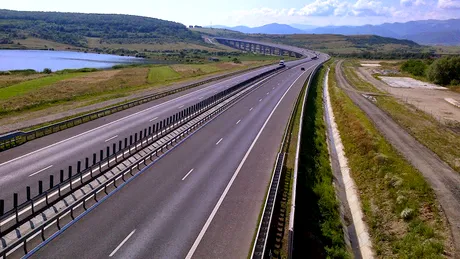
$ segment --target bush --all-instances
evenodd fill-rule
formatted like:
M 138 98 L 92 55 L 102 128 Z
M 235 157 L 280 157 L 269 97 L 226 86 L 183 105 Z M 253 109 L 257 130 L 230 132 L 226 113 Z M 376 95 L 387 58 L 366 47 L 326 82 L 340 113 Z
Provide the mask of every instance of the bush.
M 416 60 L 410 59 L 402 64 L 401 69 L 401 70 L 409 73 L 415 76 L 424 76 L 427 66 L 422 60 Z
M 427 74 L 428 79 L 433 82 L 437 84 L 443 85 L 447 85 L 453 82 L 460 80 L 460 57 L 444 57 L 435 61 L 428 67 Z
M 53 71 L 49 68 L 45 68 L 43 71 L 43 73 L 47 74 L 51 74 L 52 72 Z
M 238 58 L 234 58 L 233 61 L 235 63 L 240 64 L 241 62 Z

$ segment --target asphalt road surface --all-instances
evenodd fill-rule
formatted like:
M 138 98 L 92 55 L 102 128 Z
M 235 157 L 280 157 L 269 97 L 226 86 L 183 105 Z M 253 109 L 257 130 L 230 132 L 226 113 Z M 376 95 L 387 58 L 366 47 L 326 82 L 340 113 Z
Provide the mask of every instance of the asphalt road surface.
M 287 122 L 301 88 L 315 65 L 320 64 L 320 59 L 303 65 L 307 71 L 303 71 L 297 66 L 269 79 L 260 87 L 189 138 L 155 164 L 62 233 L 33 255 L 37 258 L 235 258 L 246 258 L 251 249 L 251 243 L 257 227 L 259 214 L 262 207 L 273 168 Z
M 14 192 L 19 193 L 19 202 L 24 201 L 26 186 L 31 186 L 33 197 L 38 191 L 38 181 L 42 180 L 45 186 L 49 186 L 49 175 L 54 175 L 58 179 L 60 170 L 72 166 L 76 168 L 77 161 L 84 161 L 87 156 L 92 163 L 92 153 L 96 153 L 99 160 L 99 151 L 104 149 L 104 155 L 106 147 L 118 142 L 129 136 L 170 116 L 216 93 L 247 79 L 277 66 L 275 65 L 232 77 L 232 78 L 208 84 L 204 87 L 174 95 L 174 99 L 170 97 L 152 102 L 136 107 L 87 123 L 32 141 L 18 147 L 2 152 L 0 156 L 0 199 L 5 199 L 6 209 L 12 208 L 12 197 Z M 291 61 L 288 66 L 293 66 L 306 60 Z

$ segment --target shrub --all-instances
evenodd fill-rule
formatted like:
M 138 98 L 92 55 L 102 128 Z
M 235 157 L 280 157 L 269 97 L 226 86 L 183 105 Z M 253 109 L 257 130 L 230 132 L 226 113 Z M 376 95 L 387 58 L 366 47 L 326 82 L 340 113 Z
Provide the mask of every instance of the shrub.
M 401 67 L 401 70 L 409 73 L 415 76 L 424 76 L 427 66 L 422 60 L 416 60 L 410 59 L 403 63 Z
M 49 68 L 45 68 L 43 71 L 43 73 L 47 74 L 51 74 L 52 72 L 53 71 Z

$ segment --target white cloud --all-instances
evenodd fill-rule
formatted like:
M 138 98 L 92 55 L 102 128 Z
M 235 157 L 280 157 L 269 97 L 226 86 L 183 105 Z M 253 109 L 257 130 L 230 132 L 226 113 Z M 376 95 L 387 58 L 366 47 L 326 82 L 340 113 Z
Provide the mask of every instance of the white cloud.
M 406 7 L 415 6 L 419 6 L 426 5 L 426 2 L 423 0 L 400 0 L 401 7 L 402 6 Z
M 456 8 L 460 9 L 460 0 L 439 0 L 438 3 L 438 7 L 443 9 L 447 9 L 451 8 L 458 9 Z

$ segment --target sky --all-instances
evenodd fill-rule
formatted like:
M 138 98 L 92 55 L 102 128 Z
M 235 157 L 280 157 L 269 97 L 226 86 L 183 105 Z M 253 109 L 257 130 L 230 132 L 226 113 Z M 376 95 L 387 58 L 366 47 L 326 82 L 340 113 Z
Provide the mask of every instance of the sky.
M 76 1 L 62 0 L 0 0 L 0 8 L 5 9 L 31 11 L 50 11 L 96 13 L 112 13 L 137 15 L 158 18 L 182 23 L 186 25 L 224 25 L 229 26 L 244 25 L 252 27 L 273 23 L 313 25 L 315 26 L 379 24 L 387 22 L 403 22 L 415 20 L 460 18 L 460 0 L 219 0 L 114 0 L 80 0 Z

